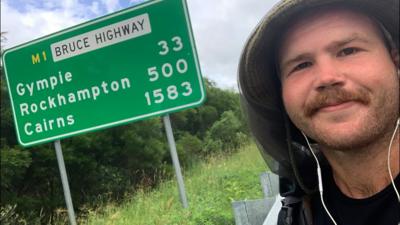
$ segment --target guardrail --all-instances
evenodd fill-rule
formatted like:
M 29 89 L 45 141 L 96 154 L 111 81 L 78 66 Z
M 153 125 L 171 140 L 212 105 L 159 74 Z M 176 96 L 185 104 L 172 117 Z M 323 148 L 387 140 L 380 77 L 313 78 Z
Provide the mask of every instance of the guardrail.
M 276 198 L 279 194 L 279 177 L 271 172 L 265 172 L 260 175 L 260 181 L 262 189 L 264 194 L 264 198 L 260 199 L 252 200 L 234 201 L 232 204 L 235 220 L 235 225 L 263 225 L 264 222 L 268 214 L 276 200 Z

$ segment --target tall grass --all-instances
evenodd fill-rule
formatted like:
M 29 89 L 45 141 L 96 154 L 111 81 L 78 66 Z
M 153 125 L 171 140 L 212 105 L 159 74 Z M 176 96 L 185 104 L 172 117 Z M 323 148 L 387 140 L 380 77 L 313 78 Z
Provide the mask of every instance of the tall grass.
M 200 163 L 184 173 L 185 185 L 189 203 L 189 208 L 183 209 L 180 202 L 176 180 L 166 181 L 160 184 L 158 188 L 148 191 L 141 189 L 126 201 L 118 206 L 109 204 L 102 209 L 90 212 L 87 218 L 79 224 L 102 225 L 217 225 L 234 224 L 231 202 L 235 200 L 251 199 L 262 198 L 262 193 L 259 178 L 259 174 L 267 169 L 255 145 L 251 145 L 230 156 L 219 155 L 211 157 L 205 162 Z

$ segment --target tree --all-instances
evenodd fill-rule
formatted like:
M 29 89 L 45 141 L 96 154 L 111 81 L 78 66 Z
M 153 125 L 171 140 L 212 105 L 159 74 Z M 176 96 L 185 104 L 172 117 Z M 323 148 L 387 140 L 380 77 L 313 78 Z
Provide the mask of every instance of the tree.
M 241 126 L 241 122 L 235 115 L 233 111 L 229 110 L 222 114 L 221 118 L 216 122 L 213 125 L 207 133 L 205 141 L 205 152 L 217 152 L 219 151 L 230 152 L 237 149 L 246 142 L 247 136 L 240 130 Z

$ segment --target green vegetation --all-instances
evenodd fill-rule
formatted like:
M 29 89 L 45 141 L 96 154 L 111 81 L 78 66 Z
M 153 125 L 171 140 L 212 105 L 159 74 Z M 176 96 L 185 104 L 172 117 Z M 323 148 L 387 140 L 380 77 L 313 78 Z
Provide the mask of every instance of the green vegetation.
M 100 225 L 106 225 L 110 224 L 117 225 L 171 225 L 175 224 L 180 225 L 217 225 L 234 224 L 234 218 L 232 212 L 231 202 L 235 200 L 253 199 L 262 198 L 262 193 L 259 178 L 259 174 L 267 169 L 265 164 L 254 144 L 240 150 L 231 156 L 216 155 L 208 158 L 208 160 L 193 167 L 185 173 L 185 183 L 190 207 L 187 209 L 183 209 L 179 200 L 177 185 L 175 179 L 163 182 L 158 187 L 153 190 L 140 189 L 128 200 L 117 206 L 110 204 L 105 206 L 97 211 L 91 211 L 86 219 L 81 219 L 81 224 Z

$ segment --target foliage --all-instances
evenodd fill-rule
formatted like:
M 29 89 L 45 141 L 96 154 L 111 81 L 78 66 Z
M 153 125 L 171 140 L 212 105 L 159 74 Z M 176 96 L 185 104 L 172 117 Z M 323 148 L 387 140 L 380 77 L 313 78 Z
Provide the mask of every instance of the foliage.
M 6 205 L 4 206 L 5 207 L 1 206 L 0 211 L 0 223 L 4 225 L 18 225 L 27 224 L 25 220 L 21 218 L 15 210 L 16 209 L 16 205 L 10 206 L 12 205 Z
M 31 163 L 30 152 L 20 150 L 17 146 L 14 150 L 10 148 L 4 144 L 1 153 L 1 175 L 2 179 L 1 186 L 2 190 L 9 190 L 13 183 L 13 179 L 17 179 L 17 178 L 22 176 Z
M 180 138 L 176 144 L 177 146 L 178 155 L 179 159 L 183 166 L 191 166 L 195 164 L 201 154 L 202 150 L 202 143 L 200 139 L 186 132 Z
M 232 111 L 228 110 L 223 113 L 220 119 L 214 123 L 207 133 L 205 141 L 206 141 L 205 147 L 204 151 L 209 152 L 213 152 L 222 151 L 229 152 L 233 150 L 238 149 L 241 145 L 246 143 L 246 137 L 244 133 L 240 130 L 241 126 L 241 122 L 235 115 Z

